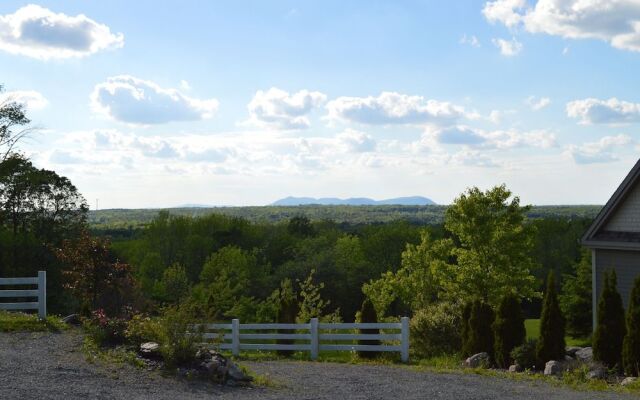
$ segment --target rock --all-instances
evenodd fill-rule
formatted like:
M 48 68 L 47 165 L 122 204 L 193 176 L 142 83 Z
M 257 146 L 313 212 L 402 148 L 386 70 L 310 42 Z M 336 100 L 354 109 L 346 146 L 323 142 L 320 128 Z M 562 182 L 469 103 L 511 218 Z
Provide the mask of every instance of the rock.
M 160 355 L 159 348 L 159 344 L 155 342 L 145 342 L 147 343 L 142 343 L 140 346 L 140 351 L 141 356 L 145 357 L 150 358 L 158 357 Z
M 521 366 L 517 364 L 514 364 L 509 367 L 508 371 L 511 372 L 515 373 L 516 372 L 521 372 L 523 370 Z
M 559 362 L 554 360 L 550 360 L 552 361 L 549 361 L 545 364 L 544 375 L 547 376 L 559 375 L 562 371 L 562 364 Z
M 464 365 L 471 368 L 486 367 L 488 367 L 489 363 L 489 357 L 488 353 L 484 352 L 482 352 L 473 355 L 465 360 Z
M 593 351 L 591 347 L 586 347 L 576 351 L 575 356 L 576 359 L 582 361 L 588 362 L 592 361 L 593 357 Z
M 227 372 L 228 374 L 228 378 L 234 381 L 239 382 L 249 382 L 253 380 L 253 378 L 245 374 L 237 365 L 230 361 L 228 361 L 228 368 Z
M 589 379 L 605 379 L 607 375 L 607 369 L 601 366 L 597 366 L 588 372 L 587 377 Z
M 566 354 L 570 357 L 575 358 L 576 352 L 583 349 L 581 348 L 583 347 L 572 346 L 568 346 L 565 348 Z
M 636 377 L 625 377 L 620 384 L 622 386 L 627 386 L 637 381 L 638 378 Z
M 77 326 L 81 325 L 81 320 L 79 315 L 77 314 L 72 314 L 63 318 L 62 321 L 67 324 Z
M 564 360 L 565 361 L 570 362 L 575 360 L 574 358 L 568 355 L 565 355 Z

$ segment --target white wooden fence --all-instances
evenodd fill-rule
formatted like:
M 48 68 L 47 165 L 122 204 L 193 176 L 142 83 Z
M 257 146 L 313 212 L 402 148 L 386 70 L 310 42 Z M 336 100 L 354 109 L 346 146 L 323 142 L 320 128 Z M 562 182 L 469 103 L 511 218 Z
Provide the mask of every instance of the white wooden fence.
M 46 318 L 46 271 L 39 271 L 37 277 L 13 278 L 0 278 L 0 286 L 23 286 L 25 285 L 36 286 L 36 289 L 4 290 L 0 290 L 0 298 L 37 298 L 37 302 L 24 302 L 12 303 L 0 302 L 0 309 L 7 310 L 38 310 L 38 316 L 42 319 Z
M 203 331 L 202 337 L 210 343 L 217 343 L 220 349 L 231 350 L 233 355 L 239 355 L 241 350 L 277 350 L 308 351 L 312 360 L 316 360 L 320 351 L 356 351 L 399 352 L 404 363 L 409 361 L 409 317 L 403 317 L 399 323 L 319 323 L 318 318 L 312 318 L 309 324 L 240 324 L 239 319 L 234 319 L 231 324 L 222 324 L 216 323 L 197 326 Z M 395 342 L 392 344 L 366 345 L 338 342 L 352 342 L 358 340 L 376 340 Z M 362 334 L 350 332 L 357 329 L 379 329 L 387 331 L 392 330 L 397 333 Z M 256 341 L 273 341 L 278 339 L 295 340 L 295 344 L 256 343 Z M 289 330 L 295 333 L 254 333 L 265 330 Z M 335 333 L 346 330 L 350 333 Z M 253 331 L 250 333 L 243 333 L 243 331 Z

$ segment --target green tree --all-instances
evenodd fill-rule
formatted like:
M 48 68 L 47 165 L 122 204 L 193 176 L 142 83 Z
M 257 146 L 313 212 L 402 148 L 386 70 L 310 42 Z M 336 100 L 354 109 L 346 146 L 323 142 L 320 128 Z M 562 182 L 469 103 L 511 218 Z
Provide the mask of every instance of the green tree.
M 277 317 L 277 322 L 283 324 L 291 324 L 296 323 L 296 319 L 298 314 L 299 309 L 297 296 L 294 290 L 293 285 L 290 279 L 286 279 L 281 282 L 280 288 L 276 290 L 272 296 L 273 296 L 278 306 Z M 276 343 L 286 345 L 291 345 L 295 343 L 295 341 L 291 339 L 278 339 Z M 293 354 L 293 350 L 277 350 L 278 354 L 285 356 L 289 356 Z M 290 330 L 279 330 L 278 333 L 290 333 Z
M 460 333 L 461 341 L 461 352 L 463 357 L 468 357 L 472 355 L 471 351 L 468 347 L 470 343 L 469 337 L 470 335 L 469 318 L 470 320 L 473 303 L 474 302 L 468 301 L 464 303 L 461 314 L 461 335 Z
M 377 315 L 372 303 L 369 299 L 365 299 L 362 305 L 360 313 L 360 322 L 365 323 L 378 323 Z M 369 351 L 358 351 L 358 357 L 370 359 L 375 358 L 379 355 L 379 352 Z M 374 339 L 363 339 L 359 340 L 358 344 L 363 345 L 380 345 L 380 340 Z M 379 334 L 381 330 L 377 329 L 370 329 L 360 329 L 360 334 Z
M 622 355 L 625 374 L 629 376 L 638 376 L 640 371 L 640 277 L 636 277 L 631 294 L 626 316 L 626 334 L 624 338 Z
M 325 287 L 323 282 L 316 284 L 314 281 L 315 270 L 311 270 L 307 278 L 302 281 L 298 280 L 300 301 L 298 315 L 296 319 L 298 323 L 308 323 L 311 318 L 319 318 L 326 321 L 336 321 L 340 320 L 339 314 L 339 310 L 337 310 L 332 313 L 327 313 L 330 302 L 324 299 L 321 294 L 321 290 Z
M 452 233 L 459 244 L 451 251 L 457 263 L 445 264 L 446 268 L 440 268 L 440 282 L 447 294 L 454 299 L 465 298 L 477 298 L 496 307 L 504 293 L 513 293 L 522 298 L 531 298 L 537 295 L 535 291 L 535 281 L 530 272 L 536 265 L 530 255 L 532 248 L 532 230 L 524 223 L 525 215 L 530 207 L 521 207 L 519 197 L 514 197 L 510 200 L 512 193 L 503 185 L 484 192 L 475 187 L 468 190 L 457 198 L 447 210 L 445 216 L 445 228 Z
M 523 344 L 526 337 L 526 332 L 524 323 L 524 319 L 519 298 L 512 294 L 507 294 L 502 300 L 497 310 L 493 328 L 495 339 L 495 343 L 494 347 L 496 364 L 502 368 L 507 368 L 510 364 L 511 359 L 510 354 L 514 348 Z
M 593 356 L 594 360 L 601 361 L 610 368 L 622 369 L 622 346 L 626 331 L 624 309 L 622 299 L 617 289 L 617 280 L 615 270 L 611 269 L 610 271 L 605 273 L 603 289 L 598 303 L 596 328 L 593 337 Z
M 26 110 L 23 104 L 13 101 L 10 97 L 0 102 L 0 162 L 4 161 L 15 154 L 14 151 L 17 143 L 29 133 L 30 129 L 24 127 L 31 122 L 26 115 Z M 0 94 L 4 92 L 4 87 L 0 84 Z M 18 131 L 14 130 L 19 127 Z
M 547 280 L 546 288 L 543 299 L 543 305 L 540 322 L 540 335 L 537 343 L 536 354 L 537 358 L 542 365 L 548 361 L 553 360 L 560 361 L 564 360 L 565 350 L 565 322 L 558 304 L 555 275 L 552 270 L 550 271 Z
M 185 268 L 179 264 L 175 263 L 164 271 L 161 280 L 158 282 L 157 295 L 161 300 L 170 304 L 178 304 L 181 300 L 187 296 L 190 288 L 190 283 Z
M 467 338 L 467 342 L 464 346 L 466 352 L 470 355 L 486 351 L 493 360 L 494 348 L 494 335 L 492 327 L 494 319 L 494 313 L 490 305 L 480 300 L 475 300 L 472 306 L 468 324 L 469 324 L 469 334 Z
M 293 235 L 303 237 L 307 237 L 312 236 L 316 233 L 310 221 L 306 216 L 301 215 L 297 215 L 290 219 L 288 225 L 288 232 Z
M 563 314 L 566 318 L 567 329 L 567 333 L 575 337 L 586 337 L 590 335 L 592 330 L 592 276 L 591 253 L 588 249 L 584 249 L 579 262 L 573 264 L 574 273 L 570 275 L 564 275 L 562 287 L 562 291 L 559 297 L 561 307 Z

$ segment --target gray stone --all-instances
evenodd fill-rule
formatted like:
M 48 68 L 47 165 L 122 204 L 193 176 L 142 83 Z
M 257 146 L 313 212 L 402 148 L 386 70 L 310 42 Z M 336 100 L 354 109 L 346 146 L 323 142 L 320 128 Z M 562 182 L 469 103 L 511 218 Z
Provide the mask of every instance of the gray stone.
M 581 348 L 583 347 L 572 346 L 568 346 L 565 348 L 566 354 L 570 357 L 575 358 L 576 352 L 583 349 Z
M 234 381 L 239 382 L 249 382 L 253 380 L 253 378 L 245 374 L 237 365 L 230 361 L 228 361 L 228 378 Z
M 140 346 L 140 354 L 145 357 L 155 357 L 159 356 L 160 352 L 159 351 L 159 344 L 154 342 L 145 342 L 147 343 L 142 343 Z
M 575 356 L 576 359 L 582 361 L 588 362 L 592 361 L 593 357 L 593 351 L 591 347 L 586 347 L 576 351 Z
M 482 352 L 473 355 L 465 360 L 465 361 L 464 365 L 471 368 L 486 367 L 490 366 L 489 365 L 489 357 L 488 353 L 484 352 Z
M 516 372 L 521 372 L 523 370 L 521 366 L 517 364 L 514 364 L 509 367 L 508 371 L 511 372 L 515 373 Z
M 607 375 L 607 369 L 601 366 L 596 366 L 588 372 L 587 377 L 589 379 L 605 379 Z
M 626 386 L 631 384 L 637 381 L 638 378 L 636 377 L 625 377 L 620 384 L 622 386 Z
M 559 375 L 562 371 L 562 364 L 559 362 L 554 360 L 550 360 L 552 361 L 548 361 L 545 365 L 544 374 L 546 376 Z
M 78 326 L 81 325 L 81 320 L 79 315 L 77 314 L 72 314 L 63 318 L 62 321 L 67 324 L 70 325 Z
M 569 362 L 574 361 L 575 359 L 568 355 L 565 355 L 564 360 L 564 361 Z

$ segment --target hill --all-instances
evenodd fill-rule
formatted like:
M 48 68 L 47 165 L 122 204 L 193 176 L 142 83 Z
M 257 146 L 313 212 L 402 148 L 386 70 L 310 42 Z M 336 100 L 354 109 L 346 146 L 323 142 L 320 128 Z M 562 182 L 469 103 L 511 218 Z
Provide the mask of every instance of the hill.
M 278 200 L 270 205 L 275 206 L 288 206 L 311 205 L 350 205 L 354 206 L 371 205 L 406 205 L 417 206 L 434 205 L 437 204 L 428 198 L 420 196 L 402 197 L 383 200 L 376 200 L 368 198 L 349 198 L 345 199 L 335 198 L 322 198 L 300 197 L 290 197 L 292 196 Z

